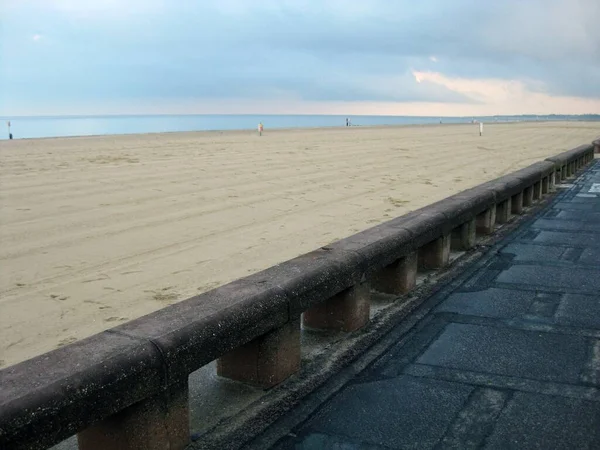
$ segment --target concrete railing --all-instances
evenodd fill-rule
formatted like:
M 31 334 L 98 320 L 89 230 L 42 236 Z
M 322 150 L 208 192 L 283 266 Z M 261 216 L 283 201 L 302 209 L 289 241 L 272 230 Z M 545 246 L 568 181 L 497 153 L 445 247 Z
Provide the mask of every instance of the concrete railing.
M 594 151 L 596 154 L 600 154 L 600 139 L 596 139 L 598 140 L 593 141 L 592 145 L 594 146 Z
M 496 223 L 503 223 L 554 189 L 555 182 L 569 176 L 593 159 L 593 145 L 577 148 L 445 199 L 322 248 L 106 331 L 0 371 L 0 449 L 44 449 L 77 433 L 80 449 L 183 449 L 189 441 L 188 374 L 217 359 L 217 372 L 221 376 L 266 388 L 280 383 L 300 368 L 301 358 L 300 332 L 301 320 L 306 328 L 351 331 L 364 327 L 369 321 L 371 287 L 387 293 L 404 294 L 415 288 L 417 270 L 441 268 L 448 264 L 451 249 L 466 250 L 474 246 L 476 234 L 493 234 Z

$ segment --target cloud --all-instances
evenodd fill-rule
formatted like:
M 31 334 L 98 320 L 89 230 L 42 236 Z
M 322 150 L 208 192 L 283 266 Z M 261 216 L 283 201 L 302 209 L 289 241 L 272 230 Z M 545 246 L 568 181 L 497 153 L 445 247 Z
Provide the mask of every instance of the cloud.
M 40 105 L 120 104 L 123 111 L 131 105 L 147 105 L 149 99 L 164 105 L 182 104 L 182 110 L 225 101 L 228 105 L 275 105 L 278 101 L 302 110 L 302 103 L 326 112 L 352 104 L 372 110 L 376 103 L 384 111 L 415 111 L 429 108 L 434 115 L 443 110 L 470 111 L 496 106 L 515 113 L 536 107 L 534 100 L 548 108 L 578 105 L 582 108 L 596 107 L 584 99 L 600 99 L 600 3 L 596 0 L 506 0 L 499 2 L 430 0 L 426 2 L 374 0 L 367 2 L 300 0 L 206 0 L 198 2 L 155 0 L 85 0 L 23 0 L 3 3 L 11 18 L 0 31 L 0 83 L 8 87 L 0 96 L 0 115 L 11 105 L 28 103 Z M 31 41 L 51 39 L 53 46 L 31 45 Z
M 36 34 L 32 36 L 32 38 L 34 41 L 38 41 L 43 38 L 42 37 L 42 36 L 38 34 Z

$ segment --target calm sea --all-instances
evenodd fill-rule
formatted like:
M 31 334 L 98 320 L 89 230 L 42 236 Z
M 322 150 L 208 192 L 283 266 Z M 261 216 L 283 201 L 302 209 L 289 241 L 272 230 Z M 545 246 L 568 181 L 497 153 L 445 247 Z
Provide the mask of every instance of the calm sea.
M 150 116 L 89 116 L 35 117 L 0 117 L 0 139 L 8 139 L 7 120 L 11 121 L 11 129 L 14 139 L 72 136 L 192 131 L 256 129 L 258 123 L 262 121 L 266 130 L 277 128 L 336 127 L 345 125 L 346 116 L 316 115 L 167 115 L 161 116 L 154 115 Z M 440 123 L 465 123 L 471 121 L 473 117 L 449 117 L 381 116 L 350 116 L 352 126 L 427 124 Z M 486 122 L 516 120 L 536 120 L 536 117 L 512 116 L 475 117 Z

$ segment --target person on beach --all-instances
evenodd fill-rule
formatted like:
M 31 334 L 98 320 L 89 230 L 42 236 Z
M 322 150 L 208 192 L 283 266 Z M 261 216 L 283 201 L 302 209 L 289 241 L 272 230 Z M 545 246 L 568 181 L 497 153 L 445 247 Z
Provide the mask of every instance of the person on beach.
M 259 137 L 260 136 L 262 136 L 263 129 L 263 125 L 261 121 L 258 126 Z
M 349 120 L 350 119 L 346 118 L 346 127 L 350 126 L 349 125 Z

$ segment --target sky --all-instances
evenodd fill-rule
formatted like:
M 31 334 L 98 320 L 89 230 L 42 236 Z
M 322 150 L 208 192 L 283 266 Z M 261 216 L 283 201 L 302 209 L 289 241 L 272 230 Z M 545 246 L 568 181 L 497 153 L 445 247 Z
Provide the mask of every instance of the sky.
M 142 114 L 347 114 L 453 116 L 508 114 L 575 114 L 600 113 L 600 0 L 581 0 L 261 0 L 0 0 L 0 116 L 41 115 Z

